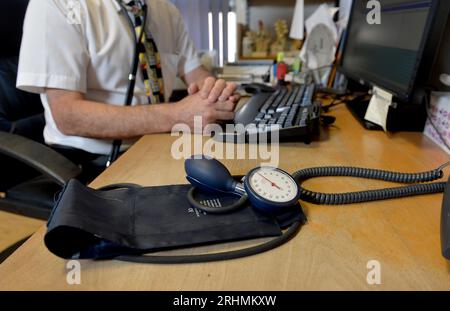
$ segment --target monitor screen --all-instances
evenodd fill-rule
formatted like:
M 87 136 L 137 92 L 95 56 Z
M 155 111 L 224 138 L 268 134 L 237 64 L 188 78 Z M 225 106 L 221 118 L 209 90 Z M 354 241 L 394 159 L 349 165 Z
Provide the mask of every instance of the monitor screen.
M 408 98 L 411 94 L 422 54 L 424 38 L 426 33 L 428 19 L 431 11 L 432 1 L 396 0 L 382 0 L 381 5 L 380 24 L 368 24 L 367 17 L 370 9 L 366 8 L 367 1 L 354 1 L 351 17 L 347 31 L 344 52 L 341 67 L 346 75 L 365 84 L 375 85 L 390 91 L 399 98 Z

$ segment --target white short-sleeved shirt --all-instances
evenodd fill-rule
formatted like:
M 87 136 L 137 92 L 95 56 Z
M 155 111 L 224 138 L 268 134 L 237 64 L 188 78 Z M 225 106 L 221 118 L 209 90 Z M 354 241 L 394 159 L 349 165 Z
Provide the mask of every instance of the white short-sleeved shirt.
M 64 135 L 58 130 L 53 119 L 44 90 L 46 88 L 55 88 L 83 92 L 86 99 L 117 105 L 124 104 L 134 46 L 134 42 L 130 27 L 124 15 L 120 13 L 120 8 L 115 0 L 31 0 L 25 18 L 17 81 L 17 87 L 30 92 L 40 93 L 45 110 L 46 123 L 44 136 L 47 143 L 68 146 L 99 154 L 108 154 L 111 149 L 111 141 Z M 159 49 L 165 87 L 165 97 L 167 101 L 171 93 L 176 76 L 184 75 L 201 65 L 193 44 L 189 38 L 179 11 L 165 0 L 146 0 L 148 4 L 147 26 L 145 30 L 151 33 Z M 142 77 L 138 70 L 133 104 L 148 104 Z M 132 142 L 125 142 L 125 148 Z

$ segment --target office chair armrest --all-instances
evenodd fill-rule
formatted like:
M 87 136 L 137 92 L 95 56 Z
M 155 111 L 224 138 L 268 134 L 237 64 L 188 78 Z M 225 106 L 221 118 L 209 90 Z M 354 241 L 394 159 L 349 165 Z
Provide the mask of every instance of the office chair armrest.
M 69 160 L 50 148 L 42 144 L 14 134 L 4 132 L 0 132 L 0 153 L 4 154 L 25 164 L 35 169 L 54 180 L 58 184 L 63 185 L 70 179 L 76 177 L 81 173 L 81 169 Z

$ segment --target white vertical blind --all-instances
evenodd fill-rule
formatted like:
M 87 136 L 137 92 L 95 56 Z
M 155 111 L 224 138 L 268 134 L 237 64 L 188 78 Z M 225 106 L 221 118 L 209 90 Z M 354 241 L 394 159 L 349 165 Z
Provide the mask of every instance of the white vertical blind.
M 227 38 L 228 50 L 227 52 L 228 56 L 228 62 L 232 63 L 236 61 L 237 53 L 237 19 L 236 12 L 231 12 L 231 10 L 228 14 L 228 40 Z
M 223 40 L 221 41 L 223 42 L 222 47 L 223 61 L 221 65 L 228 60 L 228 19 L 229 5 L 229 1 L 227 0 L 221 0 L 222 5 L 221 8 L 220 12 L 222 16 L 222 27 L 223 31 L 222 36 Z
M 229 0 L 170 0 L 180 11 L 183 17 L 190 35 L 198 50 L 209 50 L 210 46 L 210 37 L 213 37 L 212 47 L 217 53 L 217 61 L 219 61 L 219 55 L 224 63 L 228 60 L 228 22 Z M 208 24 L 208 13 L 211 13 L 212 21 L 212 29 L 213 35 L 210 36 Z M 221 25 L 219 28 L 219 12 L 221 16 Z M 219 43 L 219 38 L 223 39 Z

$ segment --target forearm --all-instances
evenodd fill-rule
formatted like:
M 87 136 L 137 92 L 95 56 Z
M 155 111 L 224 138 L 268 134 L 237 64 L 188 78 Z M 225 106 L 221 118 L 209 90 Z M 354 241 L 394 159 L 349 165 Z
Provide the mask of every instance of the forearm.
M 177 123 L 177 117 L 176 110 L 168 104 L 129 106 L 118 106 L 80 99 L 53 104 L 52 111 L 57 127 L 62 133 L 66 135 L 87 137 L 101 139 L 124 139 L 136 137 L 151 133 L 169 132 L 174 124 Z M 54 107 L 57 105 L 63 105 L 63 107 Z
M 193 129 L 195 117 L 200 116 L 204 125 L 210 124 L 220 120 L 232 120 L 234 116 L 233 110 L 235 105 L 234 101 L 221 101 L 211 103 L 208 98 L 203 99 L 198 93 L 188 96 L 176 103 L 170 104 L 140 105 L 126 107 L 86 100 L 81 92 L 53 89 L 47 89 L 46 93 L 50 109 L 57 128 L 65 135 L 104 139 L 121 139 L 132 138 L 151 133 L 157 133 L 170 132 L 175 124 L 183 123 Z

